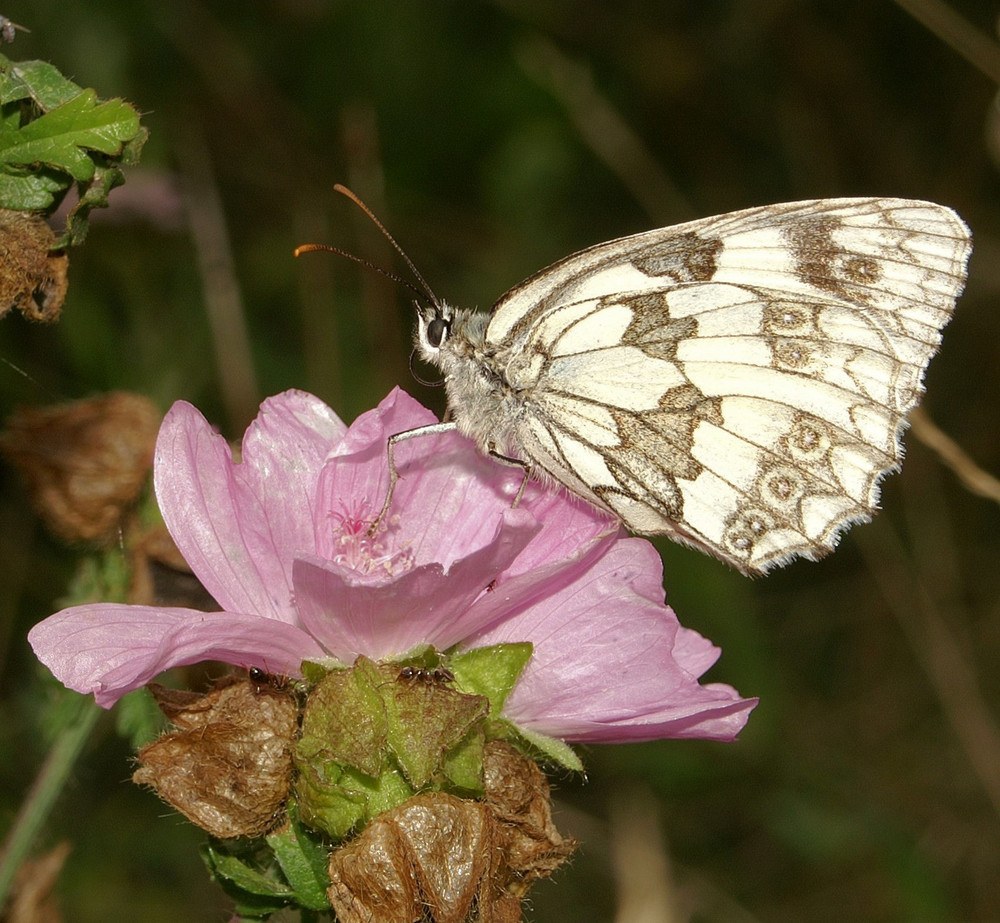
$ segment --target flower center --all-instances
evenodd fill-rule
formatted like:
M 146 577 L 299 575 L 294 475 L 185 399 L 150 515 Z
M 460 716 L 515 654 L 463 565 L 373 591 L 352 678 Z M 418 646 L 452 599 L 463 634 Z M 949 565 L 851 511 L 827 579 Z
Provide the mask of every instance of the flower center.
M 396 547 L 390 532 L 396 522 L 384 520 L 373 535 L 369 534 L 374 518 L 362 502 L 351 508 L 342 502 L 341 511 L 331 510 L 328 514 L 333 523 L 332 561 L 363 575 L 378 575 L 391 577 L 412 569 L 414 562 L 414 553 L 411 547 Z

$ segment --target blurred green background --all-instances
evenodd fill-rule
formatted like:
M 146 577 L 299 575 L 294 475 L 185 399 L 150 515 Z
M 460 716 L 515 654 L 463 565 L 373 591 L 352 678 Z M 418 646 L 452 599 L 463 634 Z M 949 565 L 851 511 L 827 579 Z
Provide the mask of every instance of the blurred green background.
M 152 133 L 143 158 L 71 259 L 69 297 L 61 323 L 45 328 L 8 315 L 0 325 L 0 355 L 31 377 L 0 364 L 0 413 L 117 388 L 143 392 L 165 409 L 176 399 L 192 400 L 230 437 L 239 437 L 262 397 L 293 386 L 317 393 L 349 421 L 399 383 L 440 412 L 441 393 L 418 386 L 406 369 L 413 313 L 407 291 L 334 256 L 291 257 L 299 242 L 326 241 L 398 270 L 398 260 L 366 219 L 331 187 L 345 182 L 375 209 L 441 298 L 485 309 L 507 288 L 548 263 L 587 245 L 648 228 L 764 203 L 825 196 L 894 195 L 936 200 L 959 210 L 975 232 L 969 286 L 928 377 L 927 411 L 985 470 L 1000 471 L 1000 270 L 1000 130 L 996 105 L 998 3 L 918 3 L 923 14 L 953 13 L 931 29 L 889 0 L 667 0 L 643 2 L 427 2 L 6 0 L 0 12 L 30 29 L 4 51 L 15 60 L 46 59 L 83 86 L 136 103 Z M 739 743 L 677 742 L 587 749 L 588 779 L 556 779 L 562 826 L 585 841 L 573 865 L 536 887 L 527 917 L 539 922 L 1000 920 L 1000 518 L 996 502 L 974 495 L 911 433 L 905 471 L 887 482 L 876 522 L 853 530 L 834 556 L 750 581 L 691 551 L 663 544 L 667 598 L 682 619 L 724 648 L 709 677 L 762 699 Z M 197 858 L 198 831 L 130 782 L 131 754 L 107 720 L 80 763 L 40 846 L 73 843 L 57 892 L 67 920 L 221 921 L 228 905 Z M 0 469 L 0 827 L 9 824 L 47 749 L 38 725 L 41 672 L 24 639 L 30 626 L 54 610 L 79 557 L 43 533 L 11 468 Z M 637 892 L 651 897 L 649 917 L 628 903 Z

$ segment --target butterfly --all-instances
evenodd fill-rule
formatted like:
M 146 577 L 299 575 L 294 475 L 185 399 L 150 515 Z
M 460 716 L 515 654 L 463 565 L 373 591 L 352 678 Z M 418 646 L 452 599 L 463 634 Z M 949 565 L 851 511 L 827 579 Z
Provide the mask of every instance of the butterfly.
M 503 295 L 486 314 L 454 307 L 433 296 L 417 309 L 416 352 L 442 371 L 449 409 L 448 422 L 398 435 L 393 439 L 457 428 L 484 451 L 517 464 L 619 518 L 634 534 L 664 535 L 713 555 L 749 575 L 761 574 L 798 556 L 816 560 L 834 548 L 842 531 L 876 512 L 882 476 L 899 469 L 906 416 L 922 395 L 924 374 L 964 285 L 972 235 L 954 211 L 934 203 L 898 198 L 818 199 L 753 208 L 620 238 L 579 251 L 543 269 Z

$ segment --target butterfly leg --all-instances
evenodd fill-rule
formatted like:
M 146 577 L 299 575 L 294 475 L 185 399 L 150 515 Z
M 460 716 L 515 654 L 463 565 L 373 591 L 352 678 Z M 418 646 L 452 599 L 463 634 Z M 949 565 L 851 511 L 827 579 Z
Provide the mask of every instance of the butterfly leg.
M 420 427 L 391 435 L 387 441 L 387 455 L 389 475 L 389 483 L 381 510 L 368 530 L 368 536 L 374 536 L 387 514 L 399 476 L 394 459 L 394 449 L 396 444 L 414 437 L 449 432 L 457 428 L 455 422 L 443 422 Z

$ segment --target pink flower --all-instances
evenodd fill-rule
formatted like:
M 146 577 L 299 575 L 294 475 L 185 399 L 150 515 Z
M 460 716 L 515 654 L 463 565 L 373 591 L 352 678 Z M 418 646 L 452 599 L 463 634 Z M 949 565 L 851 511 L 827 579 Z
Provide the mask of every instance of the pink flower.
M 348 428 L 318 398 L 293 390 L 266 400 L 244 438 L 240 463 L 234 462 L 228 445 L 192 405 L 178 401 L 166 416 L 159 433 L 154 469 L 156 495 L 167 526 L 191 568 L 222 608 L 219 612 L 99 603 L 66 608 L 32 628 L 28 638 L 38 656 L 64 684 L 108 706 L 168 668 L 210 659 L 299 676 L 301 661 L 334 658 L 348 665 L 361 653 L 375 660 L 403 654 L 418 645 L 477 647 L 504 641 L 531 641 L 535 652 L 504 708 L 505 717 L 529 729 L 568 740 L 607 741 L 681 737 L 734 738 L 757 700 L 743 699 L 729 685 L 697 683 L 720 651 L 681 624 L 663 601 L 660 560 L 647 541 L 625 537 L 616 524 L 589 506 L 531 483 L 517 510 L 510 507 L 522 479 L 521 470 L 498 465 L 457 432 L 417 438 L 396 445 L 398 481 L 388 518 L 374 538 L 367 534 L 388 489 L 387 436 L 434 422 L 432 414 L 399 389 Z

